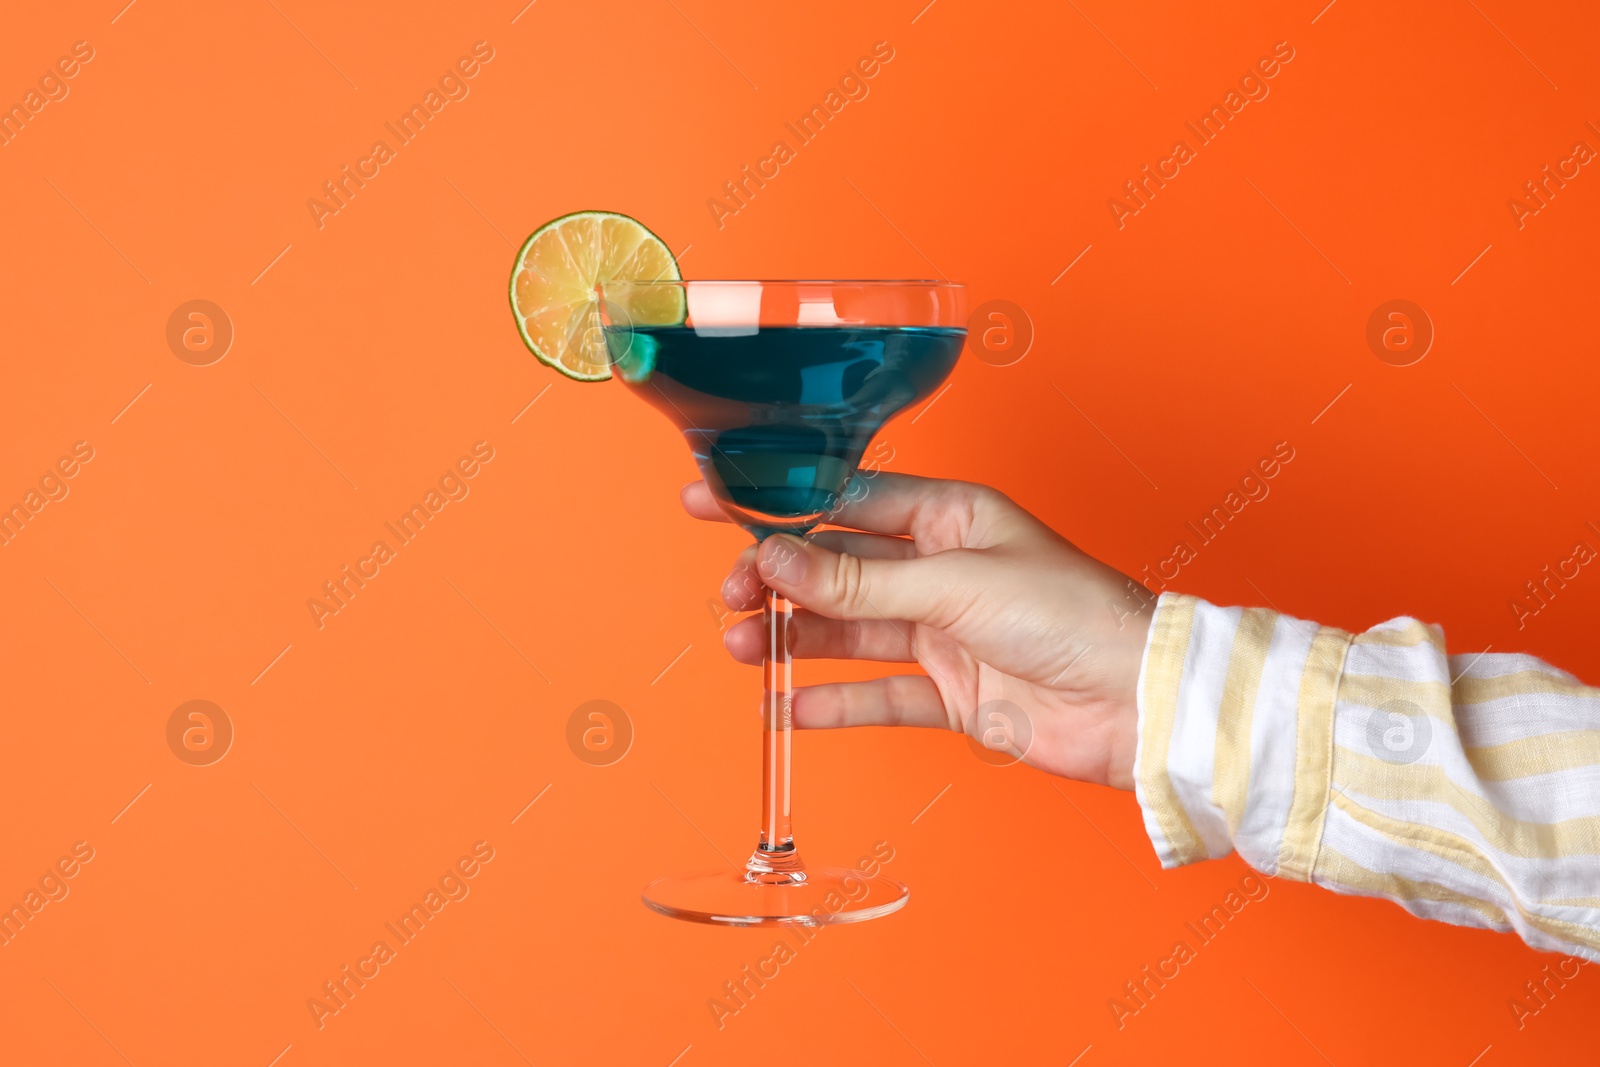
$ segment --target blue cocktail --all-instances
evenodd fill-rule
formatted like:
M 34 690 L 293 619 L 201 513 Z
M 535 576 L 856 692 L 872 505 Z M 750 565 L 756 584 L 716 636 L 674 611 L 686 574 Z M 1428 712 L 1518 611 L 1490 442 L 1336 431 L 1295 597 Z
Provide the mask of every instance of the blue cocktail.
M 634 392 L 669 418 L 683 433 L 710 488 L 732 517 L 759 539 L 776 530 L 802 534 L 839 507 L 848 482 L 876 431 L 895 413 L 931 395 L 952 369 L 964 343 L 965 330 L 945 327 L 818 326 L 769 326 L 751 334 L 699 333 L 692 325 L 612 327 L 607 338 L 622 379 Z
M 965 341 L 963 288 L 943 282 L 741 282 L 673 281 L 611 283 L 603 287 L 601 313 L 611 371 L 634 393 L 668 417 L 687 439 L 703 477 L 726 513 L 759 540 L 775 532 L 805 535 L 845 503 L 851 477 L 875 434 L 895 413 L 931 396 L 951 372 Z M 904 905 L 909 891 L 881 874 L 809 866 L 800 859 L 791 830 L 790 777 L 791 693 L 791 604 L 768 589 L 765 610 L 768 632 L 764 690 L 763 795 L 760 841 L 741 871 L 658 880 L 644 891 L 650 907 L 677 918 L 730 925 L 846 923 L 883 916 Z M 636 308 L 659 309 L 649 322 L 635 321 Z M 677 321 L 661 322 L 661 308 L 682 309 Z

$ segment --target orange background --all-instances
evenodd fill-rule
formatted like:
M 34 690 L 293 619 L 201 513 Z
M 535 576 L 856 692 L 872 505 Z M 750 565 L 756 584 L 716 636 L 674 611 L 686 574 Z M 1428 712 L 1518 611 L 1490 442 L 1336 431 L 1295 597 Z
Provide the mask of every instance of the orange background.
M 6 1063 L 501 1063 L 976 1062 L 1534 1063 L 1590 1054 L 1600 981 L 1587 969 L 1519 1031 L 1508 1003 L 1549 962 L 1513 938 L 1416 921 L 1389 904 L 1277 881 L 1120 1031 L 1106 1004 L 1247 873 L 1236 859 L 1158 872 L 1132 796 L 982 763 L 956 735 L 872 730 L 798 738 L 797 826 L 807 855 L 848 863 L 887 840 L 912 902 L 884 921 L 824 931 L 719 1030 L 706 1004 L 777 936 L 672 923 L 640 906 L 644 882 L 748 850 L 757 816 L 756 672 L 728 660 L 709 606 L 743 535 L 685 518 L 676 491 L 694 469 L 665 422 L 617 388 L 560 381 L 523 351 L 505 304 L 514 242 L 554 215 L 595 206 L 641 217 L 684 254 L 687 276 L 948 276 L 1026 309 L 1038 334 L 1028 357 L 1006 368 L 967 358 L 926 416 L 888 429 L 896 469 L 993 482 L 1090 551 L 1131 572 L 1155 562 L 1279 440 L 1297 457 L 1173 585 L 1223 603 L 1259 603 L 1349 628 L 1408 612 L 1443 624 L 1456 651 L 1527 649 L 1593 681 L 1600 578 L 1585 571 L 1519 631 L 1509 601 L 1581 539 L 1600 546 L 1592 309 L 1600 179 L 1588 166 L 1520 230 L 1506 202 L 1581 139 L 1600 149 L 1593 6 L 1474 2 L 1157 4 L 813 3 L 797 7 L 687 0 L 383 6 L 106 0 L 18 7 L 0 35 L 0 100 L 19 99 L 79 39 L 95 56 L 0 154 L 4 220 L 0 502 L 16 502 L 80 439 L 95 456 L 0 554 L 0 659 L 5 706 L 0 903 L 18 900 L 80 839 L 96 854 L 0 955 Z M 305 604 L 480 439 L 496 450 L 470 489 L 319 631 Z M 1280 40 L 1296 52 L 1269 88 L 1120 231 L 1106 204 Z M 496 855 L 428 928 L 320 1030 L 305 1004 L 481 839 Z M 756 198 L 718 229 L 705 203 L 881 40 L 895 58 Z M 495 57 L 320 230 L 306 204 L 480 39 Z M 1368 314 L 1394 297 L 1423 306 L 1438 335 L 1421 363 L 1395 368 L 1366 347 Z M 637 735 L 620 763 L 593 768 L 566 747 L 567 716 L 592 698 L 623 706 Z M 237 335 L 220 363 L 192 367 L 167 349 L 167 317 L 195 297 L 224 307 Z M 166 745 L 167 718 L 192 698 L 221 705 L 237 734 L 220 763 L 187 766 Z M 845 676 L 844 665 L 804 664 L 801 680 Z

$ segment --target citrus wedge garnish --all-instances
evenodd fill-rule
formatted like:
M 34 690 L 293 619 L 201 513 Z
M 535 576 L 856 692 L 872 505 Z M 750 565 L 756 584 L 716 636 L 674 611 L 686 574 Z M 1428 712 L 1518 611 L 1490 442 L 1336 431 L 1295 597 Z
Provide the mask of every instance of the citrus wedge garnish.
M 522 339 L 538 359 L 568 377 L 582 381 L 602 381 L 613 376 L 601 325 L 598 288 L 608 282 L 677 281 L 681 276 L 669 247 L 641 223 L 623 214 L 585 210 L 561 217 L 537 229 L 519 249 L 510 282 L 510 302 Z M 632 325 L 675 325 L 687 317 L 680 286 L 665 286 L 631 289 L 608 295 L 614 313 Z

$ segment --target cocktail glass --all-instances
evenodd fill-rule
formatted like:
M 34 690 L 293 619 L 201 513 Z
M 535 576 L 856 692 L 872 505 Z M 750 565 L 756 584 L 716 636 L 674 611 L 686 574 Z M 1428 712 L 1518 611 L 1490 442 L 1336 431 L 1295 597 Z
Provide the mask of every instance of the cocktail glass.
M 775 532 L 804 536 L 868 487 L 855 471 L 874 435 L 892 415 L 930 396 L 952 371 L 965 340 L 965 292 L 954 283 L 927 281 L 654 281 L 605 283 L 601 291 L 601 319 L 615 376 L 680 428 L 696 459 L 703 477 L 728 516 L 759 540 Z M 765 595 L 767 642 L 764 665 L 761 823 L 758 844 L 741 870 L 661 879 L 645 887 L 643 901 L 658 912 L 685 920 L 736 926 L 779 924 L 811 926 L 862 921 L 891 913 L 906 904 L 908 889 L 879 873 L 809 865 L 801 859 L 791 828 L 791 603 L 768 588 Z M 627 308 L 686 308 L 686 320 L 669 326 L 632 321 Z

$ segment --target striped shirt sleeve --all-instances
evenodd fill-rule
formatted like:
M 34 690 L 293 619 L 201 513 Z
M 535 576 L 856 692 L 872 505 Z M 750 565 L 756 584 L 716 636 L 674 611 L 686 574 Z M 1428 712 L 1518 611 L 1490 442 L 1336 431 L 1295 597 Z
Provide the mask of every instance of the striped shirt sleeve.
M 1237 852 L 1263 873 L 1316 883 L 1334 891 L 1390 899 L 1418 916 L 1519 934 L 1530 946 L 1600 961 L 1600 692 L 1531 656 L 1500 654 L 1448 656 L 1440 629 L 1403 616 L 1356 635 L 1264 610 L 1217 607 L 1197 598 L 1168 593 L 1158 600 L 1140 672 L 1136 790 L 1148 833 L 1164 868 Z

